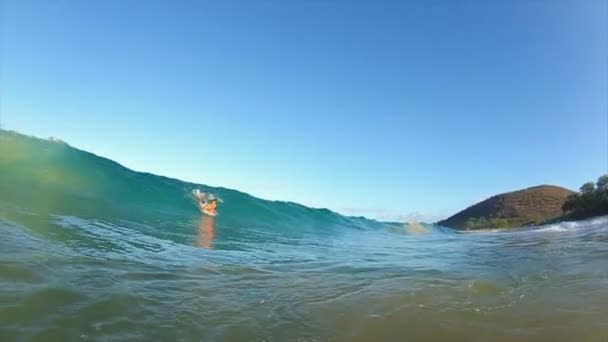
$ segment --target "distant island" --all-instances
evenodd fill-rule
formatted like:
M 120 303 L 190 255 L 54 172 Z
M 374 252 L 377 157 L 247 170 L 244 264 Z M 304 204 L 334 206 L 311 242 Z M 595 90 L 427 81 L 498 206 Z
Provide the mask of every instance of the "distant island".
M 493 196 L 466 209 L 444 220 L 437 222 L 438 225 L 460 230 L 468 230 L 510 228 L 544 224 L 568 220 L 579 220 L 597 216 L 608 215 L 608 175 L 600 176 L 596 183 L 590 182 L 586 183 L 580 188 L 580 192 L 575 192 L 562 187 L 550 185 L 542 185 Z

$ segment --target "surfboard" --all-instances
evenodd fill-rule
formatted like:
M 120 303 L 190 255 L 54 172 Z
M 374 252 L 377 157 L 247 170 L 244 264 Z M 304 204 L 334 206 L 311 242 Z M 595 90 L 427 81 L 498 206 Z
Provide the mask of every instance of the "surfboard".
M 201 212 L 206 215 L 212 217 L 218 216 L 217 215 L 217 213 L 213 213 L 208 211 L 204 209 L 201 209 Z

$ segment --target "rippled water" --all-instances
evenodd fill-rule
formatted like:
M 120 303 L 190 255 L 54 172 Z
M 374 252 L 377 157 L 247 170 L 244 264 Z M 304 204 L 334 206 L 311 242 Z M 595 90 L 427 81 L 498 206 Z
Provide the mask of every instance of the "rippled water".
M 40 216 L 34 213 L 4 208 L 0 223 L 0 339 L 54 341 L 83 340 L 168 340 L 172 341 L 213 340 L 294 341 L 395 340 L 412 339 L 479 341 L 547 340 L 606 341 L 608 333 L 608 218 L 505 232 L 451 233 L 436 227 L 425 227 L 414 234 L 406 227 L 388 226 L 384 229 L 332 231 L 322 234 L 312 232 L 287 234 L 244 227 L 239 235 L 232 232 L 236 227 L 214 226 L 213 237 L 205 217 L 191 222 L 113 223 L 70 216 Z

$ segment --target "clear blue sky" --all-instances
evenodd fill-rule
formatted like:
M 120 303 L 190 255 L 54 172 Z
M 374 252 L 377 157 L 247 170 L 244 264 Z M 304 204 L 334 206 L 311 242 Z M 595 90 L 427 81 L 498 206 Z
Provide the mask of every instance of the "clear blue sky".
M 608 171 L 607 73 L 607 4 L 606 0 L 360 1 L 137 1 L 1 0 L 0 73 L 1 90 L 0 119 L 5 128 L 43 137 L 55 136 L 79 147 L 118 161 L 135 169 L 207 184 L 238 189 L 264 198 L 296 201 L 308 205 L 385 219 L 409 217 L 420 211 L 426 220 L 438 219 L 496 193 L 548 182 L 573 188 Z

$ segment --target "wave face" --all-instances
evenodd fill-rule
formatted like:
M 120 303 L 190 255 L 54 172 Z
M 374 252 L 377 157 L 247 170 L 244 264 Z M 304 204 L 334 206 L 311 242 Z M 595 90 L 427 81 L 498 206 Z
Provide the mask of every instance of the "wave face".
M 312 209 L 293 203 L 262 200 L 234 190 L 204 186 L 133 171 L 111 161 L 55 141 L 42 140 L 0 130 L 0 340 L 64 341 L 69 340 L 265 341 L 490 340 L 563 340 L 602 341 L 608 330 L 608 217 L 533 228 L 465 233 L 426 224 L 391 224 L 340 215 L 325 209 Z M 202 217 L 190 192 L 195 189 L 215 194 L 224 200 L 218 218 Z
M 55 214 L 61 213 L 83 217 L 114 219 L 154 220 L 161 219 L 186 220 L 198 217 L 200 213 L 192 195 L 194 189 L 212 193 L 224 200 L 217 224 L 242 228 L 252 226 L 262 226 L 268 229 L 278 229 L 284 231 L 321 227 L 328 229 L 339 226 L 364 228 L 378 227 L 379 223 L 361 218 L 345 217 L 325 209 L 312 209 L 295 203 L 263 200 L 238 191 L 190 183 L 151 174 L 132 171 L 110 160 L 73 148 L 63 142 L 38 139 L 0 130 L 0 167 L 2 171 L 0 178 L 0 189 L 6 202 Z

